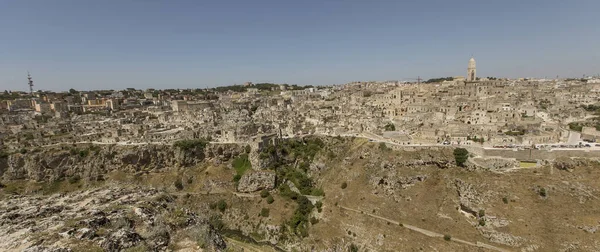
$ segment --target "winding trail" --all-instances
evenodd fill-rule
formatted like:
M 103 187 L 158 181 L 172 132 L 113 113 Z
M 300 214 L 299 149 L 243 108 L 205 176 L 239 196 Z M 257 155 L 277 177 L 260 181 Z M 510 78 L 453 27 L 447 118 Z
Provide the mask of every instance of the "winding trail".
M 378 219 L 383 220 L 396 225 L 400 225 L 403 227 L 413 231 L 418 232 L 427 236 L 437 238 L 442 238 L 445 236 L 436 232 L 424 229 L 411 225 L 406 224 L 402 224 L 399 222 L 380 216 L 350 208 L 342 206 L 338 206 L 339 208 L 357 213 L 362 214 Z M 451 240 L 452 241 L 463 244 L 476 247 L 489 249 L 490 250 L 504 252 L 510 252 L 508 250 L 490 245 L 485 243 L 479 242 L 475 243 L 456 238 L 452 237 Z

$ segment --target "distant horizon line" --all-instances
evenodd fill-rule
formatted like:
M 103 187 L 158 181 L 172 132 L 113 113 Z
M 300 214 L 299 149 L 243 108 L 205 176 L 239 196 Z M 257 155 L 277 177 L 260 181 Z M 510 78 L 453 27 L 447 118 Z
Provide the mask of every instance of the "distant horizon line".
M 130 87 L 118 89 L 83 89 L 79 90 L 72 87 L 64 90 L 46 89 L 47 90 L 41 89 L 34 90 L 34 94 L 40 91 L 45 92 L 69 92 L 70 89 L 74 89 L 78 91 L 120 91 L 129 89 L 140 90 L 146 90 L 150 89 L 159 90 L 165 90 L 172 89 L 177 90 L 210 89 L 214 89 L 220 87 L 243 86 L 246 84 L 236 84 L 223 85 L 219 85 L 211 87 L 198 87 L 160 88 L 146 87 L 148 88 L 138 88 Z M 403 78 L 405 79 L 387 80 L 364 80 L 350 81 L 345 83 L 331 84 L 294 84 L 286 83 L 264 82 L 249 82 L 253 85 L 258 84 L 268 84 L 296 86 L 309 86 L 318 87 L 342 85 L 359 82 L 400 82 L 417 83 L 417 78 Z M 491 78 L 511 80 L 527 79 L 536 80 L 559 80 L 582 79 L 600 78 L 600 75 L 585 75 L 582 77 L 566 77 L 562 78 L 532 77 L 521 77 L 513 78 L 489 76 L 483 77 L 476 77 L 479 78 L 486 78 L 491 77 Z M 453 78 L 461 77 L 466 78 L 465 76 L 459 76 L 453 76 L 430 78 L 421 78 L 420 80 L 421 84 L 427 84 L 424 82 L 432 79 Z M 29 93 L 28 89 L 25 87 L 22 89 L 6 89 L 0 92 L 8 91 L 9 92 L 20 92 Z M 25 81 L 24 87 L 28 85 Z

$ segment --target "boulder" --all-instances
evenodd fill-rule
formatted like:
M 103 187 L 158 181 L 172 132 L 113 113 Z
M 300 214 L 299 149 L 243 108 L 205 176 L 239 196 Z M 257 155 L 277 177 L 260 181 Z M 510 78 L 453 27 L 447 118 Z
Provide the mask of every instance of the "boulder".
M 571 158 L 567 158 L 563 157 L 562 158 L 558 158 L 555 160 L 553 165 L 555 169 L 562 170 L 573 170 L 575 167 L 587 165 L 588 161 L 584 159 Z
M 272 172 L 268 171 L 251 171 L 243 175 L 238 184 L 237 190 L 240 192 L 253 192 L 258 191 L 263 189 L 267 189 L 269 190 L 275 187 L 276 178 L 276 174 Z
M 80 228 L 76 233 L 76 238 L 79 239 L 90 239 L 90 240 L 94 238 L 95 236 L 95 231 L 91 229 L 87 228 Z

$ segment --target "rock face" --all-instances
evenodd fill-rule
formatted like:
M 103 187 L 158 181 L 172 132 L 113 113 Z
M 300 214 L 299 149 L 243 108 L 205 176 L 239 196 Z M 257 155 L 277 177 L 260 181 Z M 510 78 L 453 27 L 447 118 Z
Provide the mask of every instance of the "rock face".
M 240 192 L 253 192 L 258 191 L 263 189 L 267 189 L 269 190 L 275 188 L 276 177 L 275 173 L 268 171 L 251 171 L 243 175 L 238 184 L 237 190 Z
M 159 171 L 173 167 L 186 167 L 195 165 L 203 161 L 206 156 L 226 160 L 228 156 L 236 155 L 241 147 L 234 145 L 221 145 L 217 146 L 209 145 L 204 148 L 194 148 L 183 150 L 174 146 L 162 145 L 127 146 L 107 145 L 97 146 L 84 145 L 80 146 L 67 146 L 46 148 L 41 151 L 28 153 L 24 155 L 18 153 L 0 159 L 0 179 L 9 180 L 27 179 L 48 182 L 74 176 L 89 180 L 96 180 L 109 172 L 118 170 L 128 172 Z M 219 149 L 221 154 L 217 154 Z

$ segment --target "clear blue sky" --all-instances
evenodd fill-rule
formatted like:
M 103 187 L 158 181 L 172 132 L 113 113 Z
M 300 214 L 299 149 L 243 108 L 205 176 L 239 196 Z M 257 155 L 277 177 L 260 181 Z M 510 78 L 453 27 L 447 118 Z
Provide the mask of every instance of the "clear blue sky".
M 600 0 L 505 0 L 501 1 L 395 0 L 187 0 L 0 0 L 0 89 L 26 90 L 26 72 L 31 70 L 37 90 L 97 89 L 144 88 L 200 88 L 242 83 L 246 81 L 300 84 L 339 84 L 357 80 L 390 80 L 421 77 L 426 78 L 465 75 L 468 61 L 472 54 L 477 59 L 478 76 L 519 77 L 542 77 L 594 75 L 600 73 Z

